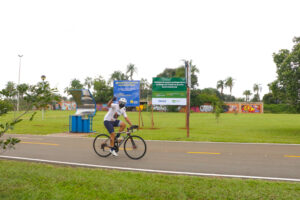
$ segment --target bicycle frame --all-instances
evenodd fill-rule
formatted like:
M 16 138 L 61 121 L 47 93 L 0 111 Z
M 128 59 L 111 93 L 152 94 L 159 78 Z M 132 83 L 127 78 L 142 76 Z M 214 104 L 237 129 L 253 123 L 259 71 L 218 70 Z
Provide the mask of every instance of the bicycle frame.
M 120 134 L 119 137 L 115 136 L 114 141 L 115 144 L 117 144 L 117 146 L 115 145 L 113 146 L 118 148 L 116 150 L 118 153 L 119 149 L 119 148 L 124 142 L 125 141 L 131 136 L 131 133 L 135 132 L 133 131 L 134 129 L 129 130 L 129 129 L 126 131 L 116 133 L 116 135 Z M 124 136 L 124 138 L 119 144 L 118 138 L 123 134 L 127 134 L 125 138 Z M 135 146 L 133 139 L 132 141 L 134 146 Z
M 99 134 L 99 135 L 95 137 L 93 144 L 94 151 L 101 157 L 106 157 L 110 155 L 111 153 L 111 149 L 112 147 L 117 152 L 118 152 L 121 145 L 123 145 L 125 154 L 130 158 L 136 160 L 141 158 L 145 155 L 147 148 L 147 146 L 145 142 L 142 137 L 132 134 L 136 128 L 137 130 L 138 128 L 139 127 L 135 125 L 128 128 L 127 127 L 127 131 L 118 132 L 115 134 L 117 134 L 114 138 L 114 142 L 113 147 L 109 146 L 109 143 L 111 139 L 108 134 Z M 100 143 L 96 145 L 96 141 L 100 141 Z M 140 152 L 140 155 L 136 155 L 139 154 Z M 126 134 L 126 136 L 123 135 Z M 133 150 L 135 151 L 130 151 Z

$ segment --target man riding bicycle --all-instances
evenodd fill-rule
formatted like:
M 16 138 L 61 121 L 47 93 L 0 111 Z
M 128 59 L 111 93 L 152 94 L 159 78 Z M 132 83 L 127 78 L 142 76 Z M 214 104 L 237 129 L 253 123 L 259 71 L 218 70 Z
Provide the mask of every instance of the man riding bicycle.
M 124 118 L 129 125 L 132 126 L 132 124 L 127 115 L 125 106 L 127 102 L 128 101 L 124 98 L 120 98 L 118 102 L 118 104 L 112 102 L 116 100 L 116 97 L 112 97 L 114 98 L 110 100 L 107 105 L 109 108 L 108 112 L 107 113 L 104 118 L 104 125 L 110 134 L 110 144 L 111 148 L 110 151 L 114 156 L 118 156 L 114 148 L 114 144 L 115 134 L 114 127 L 120 127 L 119 130 L 119 132 L 121 132 L 125 129 L 126 125 L 125 123 L 120 120 L 118 120 L 119 115 L 123 115 Z

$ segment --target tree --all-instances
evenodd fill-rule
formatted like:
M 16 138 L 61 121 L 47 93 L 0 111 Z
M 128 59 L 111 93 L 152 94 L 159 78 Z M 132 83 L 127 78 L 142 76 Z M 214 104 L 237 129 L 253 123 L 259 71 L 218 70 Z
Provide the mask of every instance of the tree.
M 18 85 L 17 88 L 16 88 L 19 93 L 20 97 L 23 98 L 23 95 L 28 91 L 29 87 L 29 85 L 25 83 Z
M 245 90 L 243 93 L 243 95 L 247 96 L 246 97 L 246 101 L 249 101 L 249 96 L 252 95 L 251 91 L 249 90 Z
M 199 73 L 200 72 L 198 68 L 197 68 L 195 64 L 194 66 L 192 60 L 189 60 L 188 63 L 190 68 L 191 74 L 191 88 L 194 89 L 195 89 L 197 85 L 198 87 L 198 78 L 197 73 Z M 177 68 L 176 73 L 176 77 L 185 77 L 185 66 L 179 66 L 181 67 Z M 185 60 L 184 60 L 185 62 L 187 61 Z
M 253 88 L 254 94 L 256 91 L 256 94 L 254 96 L 253 101 L 260 101 L 259 90 L 260 92 L 261 88 L 260 84 L 254 84 Z
M 225 84 L 223 80 L 219 80 L 217 83 L 217 89 L 220 89 L 221 95 L 223 95 L 223 91 Z
M 132 78 L 134 73 L 137 73 L 137 69 L 134 64 L 131 63 L 127 65 L 126 75 L 129 74 L 130 81 L 131 80 L 133 80 L 133 78 Z
M 30 102 L 29 106 L 33 106 L 38 109 L 45 108 L 50 104 L 53 102 L 59 101 L 60 99 L 60 97 L 56 88 L 51 88 L 49 82 L 47 81 L 42 81 L 44 82 L 39 82 L 35 85 L 29 87 L 27 94 L 24 98 L 27 102 Z M 27 110 L 31 109 L 31 107 L 29 107 L 25 110 Z
M 277 52 L 279 53 L 273 53 L 273 59 L 276 65 L 277 71 L 277 79 L 268 85 L 271 91 L 274 97 L 278 102 L 290 104 L 291 105 L 297 107 L 298 110 L 300 110 L 300 104 L 298 101 L 298 90 L 300 87 L 298 80 L 300 80 L 300 37 L 296 37 L 293 39 L 294 45 L 291 51 L 286 49 L 282 49 Z
M 26 106 L 25 110 L 21 112 L 18 116 L 11 120 L 4 122 L 0 122 L 0 138 L 10 129 L 13 129 L 15 125 L 23 120 L 23 116 L 27 114 L 33 107 L 38 108 L 42 107 L 51 103 L 54 99 L 58 100 L 57 98 L 58 96 L 53 92 L 57 90 L 55 89 L 50 88 L 49 84 L 46 81 L 46 87 L 45 84 L 40 82 L 35 85 L 31 86 L 30 85 L 28 89 L 24 94 L 24 99 L 26 102 Z M 16 144 L 21 141 L 17 138 L 13 138 L 9 137 L 9 138 L 4 140 L 0 139 L 0 145 L 0 149 L 4 149 L 13 148 L 15 144 Z M 5 100 L 0 100 L 0 116 L 5 114 L 10 110 L 12 106 L 9 102 L 5 102 Z M 31 121 L 36 113 L 34 112 L 31 116 L 29 120 Z
M 26 93 L 27 92 L 28 92 L 30 86 L 28 84 L 24 83 L 19 85 L 18 85 L 16 89 L 19 95 L 19 101 L 20 109 L 22 110 L 25 105 L 23 105 L 27 102 L 24 102 L 24 96 Z
M 176 77 L 185 78 L 185 66 L 183 65 L 178 67 L 173 69 L 174 68 L 165 68 L 163 72 L 157 75 L 157 77 L 164 77 L 169 78 Z M 196 89 L 196 86 L 198 86 L 198 80 L 197 73 L 199 73 L 199 69 L 194 65 L 192 64 L 192 60 L 191 60 L 189 61 L 188 61 L 191 68 L 191 85 L 192 89 Z
M 5 95 L 6 99 L 10 100 L 14 100 L 12 99 L 17 95 L 16 84 L 13 82 L 12 81 L 8 81 L 5 88 L 1 90 L 0 94 L 1 93 L 4 97 Z
M 69 90 L 76 89 L 83 89 L 83 84 L 79 81 L 81 80 L 79 80 L 75 78 L 76 79 L 71 80 L 70 85 L 70 86 L 65 88 L 64 92 L 68 93 L 69 95 Z
M 112 83 L 114 80 L 128 80 L 129 78 L 128 76 L 120 71 L 114 71 L 111 75 L 110 79 L 109 79 L 108 83 Z
M 141 93 L 140 95 L 141 99 L 146 99 L 150 91 L 150 85 L 148 81 L 147 80 L 147 79 L 142 78 L 140 82 L 140 93 Z
M 106 103 L 112 98 L 113 94 L 113 88 L 109 86 L 103 78 L 104 77 L 98 76 L 100 77 L 95 78 L 93 82 L 94 90 L 93 96 L 94 96 L 96 102 L 99 103 Z
M 221 94 L 220 93 L 217 89 L 213 88 L 205 88 L 201 90 L 201 93 L 204 94 L 214 95 L 218 97 L 219 98 L 221 98 Z
M 232 77 L 228 77 L 225 81 L 225 87 L 229 87 L 230 91 L 230 95 L 232 95 L 232 89 L 234 85 L 234 79 Z
M 253 102 L 259 102 L 260 100 L 260 98 L 258 94 L 254 94 L 253 98 L 250 100 Z
M 264 104 L 277 104 L 277 102 L 272 93 L 268 93 L 263 96 L 263 100 Z
M 191 90 L 191 106 L 193 107 L 202 105 L 198 98 L 196 97 L 201 94 L 201 90 L 199 89 L 193 89 L 195 90 Z
M 196 67 L 197 66 L 192 64 L 192 60 L 189 61 L 189 65 L 191 68 L 191 81 L 192 89 L 193 89 L 197 88 L 195 87 L 199 85 L 198 82 L 198 78 L 197 74 L 201 71 Z
M 93 79 L 90 77 L 86 77 L 84 84 L 84 86 L 86 86 L 89 90 L 92 86 L 93 84 Z
M 176 76 L 176 69 L 169 68 L 165 68 L 163 72 L 157 75 L 157 77 L 162 77 L 171 78 Z M 180 77 L 186 77 L 184 75 Z

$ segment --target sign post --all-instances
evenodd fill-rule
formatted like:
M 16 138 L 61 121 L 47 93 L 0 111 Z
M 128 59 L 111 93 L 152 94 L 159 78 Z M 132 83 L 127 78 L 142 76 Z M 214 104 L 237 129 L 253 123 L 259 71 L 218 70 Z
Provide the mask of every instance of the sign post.
M 184 78 L 180 78 L 176 77 L 172 78 L 168 78 L 156 77 L 157 78 L 153 78 L 152 91 L 152 113 L 153 111 L 153 105 L 173 105 L 186 106 L 187 104 L 187 88 L 186 79 Z M 152 114 L 152 120 L 153 122 L 153 112 Z M 152 127 L 154 125 L 152 122 Z
M 190 95 L 191 79 L 191 71 L 190 66 L 188 61 L 184 61 L 185 63 L 185 69 L 186 81 L 187 91 L 187 95 L 186 112 L 186 125 L 187 133 L 187 137 L 189 137 L 189 126 L 190 110 Z

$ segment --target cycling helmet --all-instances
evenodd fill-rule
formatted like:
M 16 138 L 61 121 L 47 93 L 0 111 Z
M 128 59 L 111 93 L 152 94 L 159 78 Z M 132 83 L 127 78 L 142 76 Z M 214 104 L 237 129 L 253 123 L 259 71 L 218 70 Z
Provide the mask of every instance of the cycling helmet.
M 127 102 L 128 101 L 124 98 L 120 98 L 119 100 L 119 104 L 120 108 L 126 107 L 125 106 Z

